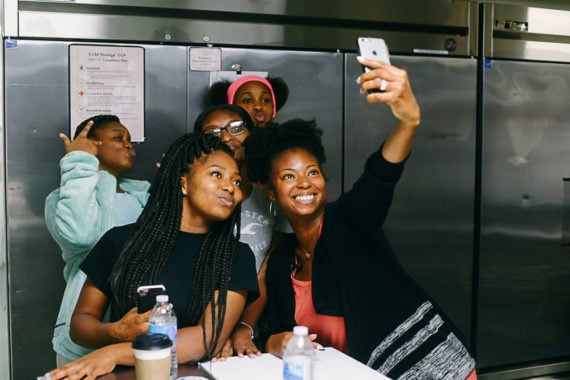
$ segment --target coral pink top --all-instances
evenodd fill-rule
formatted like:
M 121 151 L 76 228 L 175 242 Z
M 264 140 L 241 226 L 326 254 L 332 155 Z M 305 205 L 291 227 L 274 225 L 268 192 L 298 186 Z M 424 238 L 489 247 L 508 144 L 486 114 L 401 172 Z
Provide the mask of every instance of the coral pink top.
M 295 320 L 297 325 L 307 326 L 310 334 L 317 334 L 316 342 L 324 346 L 331 346 L 344 353 L 348 353 L 346 332 L 344 318 L 342 317 L 330 316 L 317 313 L 314 308 L 311 290 L 312 286 L 312 281 L 301 281 L 294 278 L 296 270 L 291 276 L 291 280 L 293 285 L 295 296 Z

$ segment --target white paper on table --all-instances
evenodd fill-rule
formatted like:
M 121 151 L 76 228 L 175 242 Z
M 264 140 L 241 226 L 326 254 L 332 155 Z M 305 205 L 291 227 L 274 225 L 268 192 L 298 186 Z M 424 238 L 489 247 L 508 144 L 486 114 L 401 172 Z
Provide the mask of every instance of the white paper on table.
M 282 360 L 270 354 L 265 353 L 260 357 L 253 359 L 246 357 L 241 358 L 237 357 L 231 357 L 223 362 L 218 361 L 213 363 L 207 362 L 200 365 L 217 380 L 282 380 L 282 371 L 283 367 Z M 381 374 L 343 353 L 331 347 L 327 347 L 322 350 L 316 350 L 316 360 L 314 366 L 314 380 L 351 380 L 355 379 L 364 380 L 389 380 L 389 378 Z
M 282 380 L 282 360 L 271 354 L 265 353 L 258 357 L 252 359 L 246 356 L 241 358 L 236 356 L 230 357 L 225 361 L 207 362 L 200 364 L 203 369 L 211 374 L 217 380 Z

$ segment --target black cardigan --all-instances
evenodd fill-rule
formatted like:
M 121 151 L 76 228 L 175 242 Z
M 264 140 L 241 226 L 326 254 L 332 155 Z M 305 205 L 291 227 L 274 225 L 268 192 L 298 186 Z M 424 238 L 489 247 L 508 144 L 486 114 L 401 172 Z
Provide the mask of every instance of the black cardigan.
M 349 355 L 392 378 L 444 378 L 457 379 L 466 378 L 476 365 L 461 340 L 461 335 L 455 327 L 444 315 L 435 303 L 401 267 L 383 232 L 383 225 L 392 202 L 394 188 L 401 175 L 405 163 L 391 164 L 384 159 L 380 152 L 376 152 L 368 160 L 363 174 L 351 190 L 342 195 L 336 202 L 329 203 L 326 207 L 321 235 L 315 249 L 312 280 L 312 295 L 316 313 L 344 317 L 345 321 Z M 295 260 L 294 253 L 297 241 L 292 233 L 270 258 L 266 276 L 268 300 L 264 317 L 265 330 L 263 338 L 275 333 L 292 330 L 296 323 L 294 319 L 294 293 L 290 277 Z

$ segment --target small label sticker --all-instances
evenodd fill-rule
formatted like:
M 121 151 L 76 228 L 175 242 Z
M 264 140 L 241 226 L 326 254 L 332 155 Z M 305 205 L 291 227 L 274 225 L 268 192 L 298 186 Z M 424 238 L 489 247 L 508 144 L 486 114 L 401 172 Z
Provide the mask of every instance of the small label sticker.
M 6 48 L 8 49 L 13 48 L 17 48 L 18 46 L 18 41 L 14 40 L 6 40 Z
M 449 51 L 445 50 L 428 49 L 424 49 L 414 48 L 413 51 L 414 53 L 423 54 L 443 55 L 449 55 Z
M 217 71 L 221 70 L 221 48 L 190 48 L 189 56 L 190 66 L 190 70 L 199 71 Z
M 508 20 L 498 19 L 496 20 L 495 21 L 495 29 L 499 30 L 503 30 L 517 32 L 528 32 L 528 22 L 526 21 L 520 21 Z

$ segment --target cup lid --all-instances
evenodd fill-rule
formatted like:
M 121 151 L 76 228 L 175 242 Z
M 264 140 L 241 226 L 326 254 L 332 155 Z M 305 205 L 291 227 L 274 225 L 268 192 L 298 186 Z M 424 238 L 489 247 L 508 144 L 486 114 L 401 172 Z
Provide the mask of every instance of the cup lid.
M 145 334 L 137 336 L 133 341 L 132 344 L 133 349 L 142 350 L 160 350 L 171 347 L 172 343 L 167 334 L 155 333 L 152 334 Z

